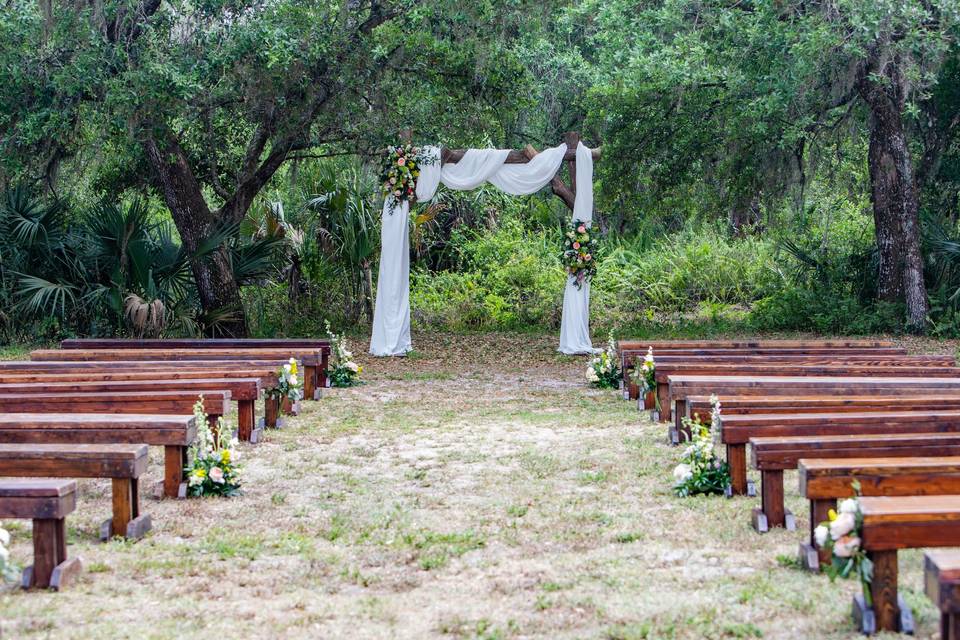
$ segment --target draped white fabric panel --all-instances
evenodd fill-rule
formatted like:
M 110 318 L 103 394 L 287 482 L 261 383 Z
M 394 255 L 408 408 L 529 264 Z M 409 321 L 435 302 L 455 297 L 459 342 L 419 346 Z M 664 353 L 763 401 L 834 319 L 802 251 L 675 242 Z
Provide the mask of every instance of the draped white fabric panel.
M 504 164 L 510 150 L 494 149 L 468 149 L 459 162 L 440 166 L 438 147 L 425 147 L 424 152 L 438 159 L 431 165 L 422 165 L 416 188 L 417 201 L 423 202 L 432 199 L 440 183 L 454 190 L 471 190 L 487 182 L 512 195 L 526 195 L 534 193 L 548 184 L 560 169 L 567 146 L 561 145 L 543 151 L 525 164 Z M 382 215 L 382 243 L 377 295 L 370 352 L 378 356 L 402 355 L 411 350 L 409 291 L 409 207 L 406 203 L 392 211 L 385 199 Z M 589 331 L 589 282 L 578 290 L 572 283 L 574 278 L 568 278 L 564 298 L 559 351 L 569 354 L 593 352 Z M 581 142 L 576 151 L 576 178 L 577 188 L 573 218 L 586 222 L 592 220 L 593 198 L 592 171 L 592 154 Z
M 578 290 L 575 284 L 575 277 L 568 276 L 564 296 L 562 315 L 559 351 L 566 354 L 594 353 L 590 335 L 589 324 L 590 282 L 586 280 Z M 593 206 L 593 167 L 592 154 L 586 146 L 580 143 L 576 152 L 576 190 L 574 207 L 572 216 L 575 221 L 592 222 Z

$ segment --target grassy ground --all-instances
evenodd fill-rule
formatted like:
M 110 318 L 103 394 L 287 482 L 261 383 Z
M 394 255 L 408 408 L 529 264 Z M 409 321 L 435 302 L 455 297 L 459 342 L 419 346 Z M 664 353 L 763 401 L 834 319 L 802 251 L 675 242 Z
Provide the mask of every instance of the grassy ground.
M 84 479 L 78 509 L 70 519 L 70 553 L 85 559 L 81 584 L 63 593 L 0 592 L 0 636 L 7 638 L 116 638 L 120 637 L 501 638 L 855 638 L 848 614 L 854 584 L 802 573 L 793 560 L 807 523 L 793 473 L 787 475 L 788 506 L 800 516 L 799 532 L 753 533 L 747 518 L 757 499 L 675 498 L 669 489 L 678 451 L 665 445 L 665 427 L 650 423 L 616 393 L 590 390 L 581 382 L 585 360 L 555 354 L 555 336 L 454 336 L 433 334 L 416 336 L 417 352 L 407 359 L 363 361 L 369 384 L 350 390 L 333 390 L 259 445 L 242 447 L 246 469 L 245 496 L 230 500 L 144 500 L 155 529 L 139 543 L 97 543 L 98 523 L 109 514 L 109 484 Z M 922 593 L 920 551 L 901 553 L 901 590 L 918 618 L 918 638 L 936 634 L 936 613 Z M 30 562 L 29 522 L 10 522 L 13 560 Z M 160 451 L 154 451 L 147 487 L 161 478 Z M 952 352 L 955 345 L 916 342 L 914 350 Z

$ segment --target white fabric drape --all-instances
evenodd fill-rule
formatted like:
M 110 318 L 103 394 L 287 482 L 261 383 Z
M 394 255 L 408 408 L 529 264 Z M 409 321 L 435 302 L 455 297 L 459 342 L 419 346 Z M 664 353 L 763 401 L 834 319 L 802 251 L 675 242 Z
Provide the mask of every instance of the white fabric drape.
M 441 166 L 438 147 L 425 147 L 423 152 L 437 158 L 434 164 L 422 165 L 416 188 L 417 201 L 423 202 L 432 199 L 440 183 L 453 190 L 471 190 L 487 182 L 512 195 L 526 195 L 534 193 L 548 184 L 558 172 L 567 148 L 565 144 L 542 151 L 525 164 L 504 164 L 510 150 L 496 149 L 468 149 L 459 162 Z M 370 352 L 378 356 L 402 355 L 411 350 L 409 291 L 409 207 L 406 203 L 392 211 L 386 199 L 382 214 L 382 243 L 377 295 Z M 578 290 L 572 283 L 574 278 L 568 278 L 565 291 L 561 326 L 560 351 L 569 354 L 593 352 L 589 331 L 589 282 Z M 587 222 L 591 220 L 593 207 L 592 158 L 591 151 L 580 142 L 576 151 L 576 194 L 573 218 Z

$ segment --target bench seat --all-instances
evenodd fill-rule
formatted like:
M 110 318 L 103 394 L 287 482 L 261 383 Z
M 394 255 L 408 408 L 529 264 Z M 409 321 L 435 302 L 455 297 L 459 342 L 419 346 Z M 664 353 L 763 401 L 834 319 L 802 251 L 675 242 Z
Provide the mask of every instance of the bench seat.
M 925 553 L 924 560 L 924 580 L 925 592 L 941 613 L 941 640 L 960 640 L 960 551 L 950 550 L 936 550 Z
M 79 574 L 81 567 L 80 559 L 68 559 L 65 518 L 76 509 L 77 485 L 75 480 L 45 479 L 0 479 L 0 519 L 29 519 L 33 521 L 32 537 L 34 550 L 33 565 L 24 570 L 22 580 L 23 588 L 44 588 L 61 589 Z

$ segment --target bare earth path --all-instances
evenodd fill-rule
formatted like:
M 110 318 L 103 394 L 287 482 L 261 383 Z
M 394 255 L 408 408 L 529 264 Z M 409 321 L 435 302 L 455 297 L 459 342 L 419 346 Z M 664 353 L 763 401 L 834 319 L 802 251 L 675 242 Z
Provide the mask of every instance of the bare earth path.
M 678 499 L 670 493 L 671 471 L 679 452 L 664 444 L 664 429 L 649 422 L 614 392 L 591 391 L 581 382 L 586 360 L 555 354 L 555 336 L 463 336 L 417 335 L 415 357 L 385 361 L 364 359 L 369 385 L 331 392 L 256 447 L 245 446 L 246 495 L 235 500 L 144 501 L 156 524 L 153 533 L 137 544 L 95 542 L 96 526 L 109 513 L 109 484 L 82 480 L 80 506 L 70 522 L 71 553 L 85 558 L 86 572 L 81 584 L 61 594 L 0 592 L 0 635 L 4 638 L 504 638 L 855 638 L 847 613 L 854 585 L 805 575 L 791 565 L 801 532 L 756 535 L 747 523 L 753 499 Z M 918 617 L 918 637 L 931 637 L 936 631 L 936 614 L 922 594 L 919 552 L 901 553 L 901 589 Z M 29 560 L 29 523 L 12 522 L 14 560 Z M 795 475 L 787 475 L 788 502 L 806 529 L 805 511 L 796 494 Z M 160 479 L 159 452 L 154 451 L 150 480 Z

